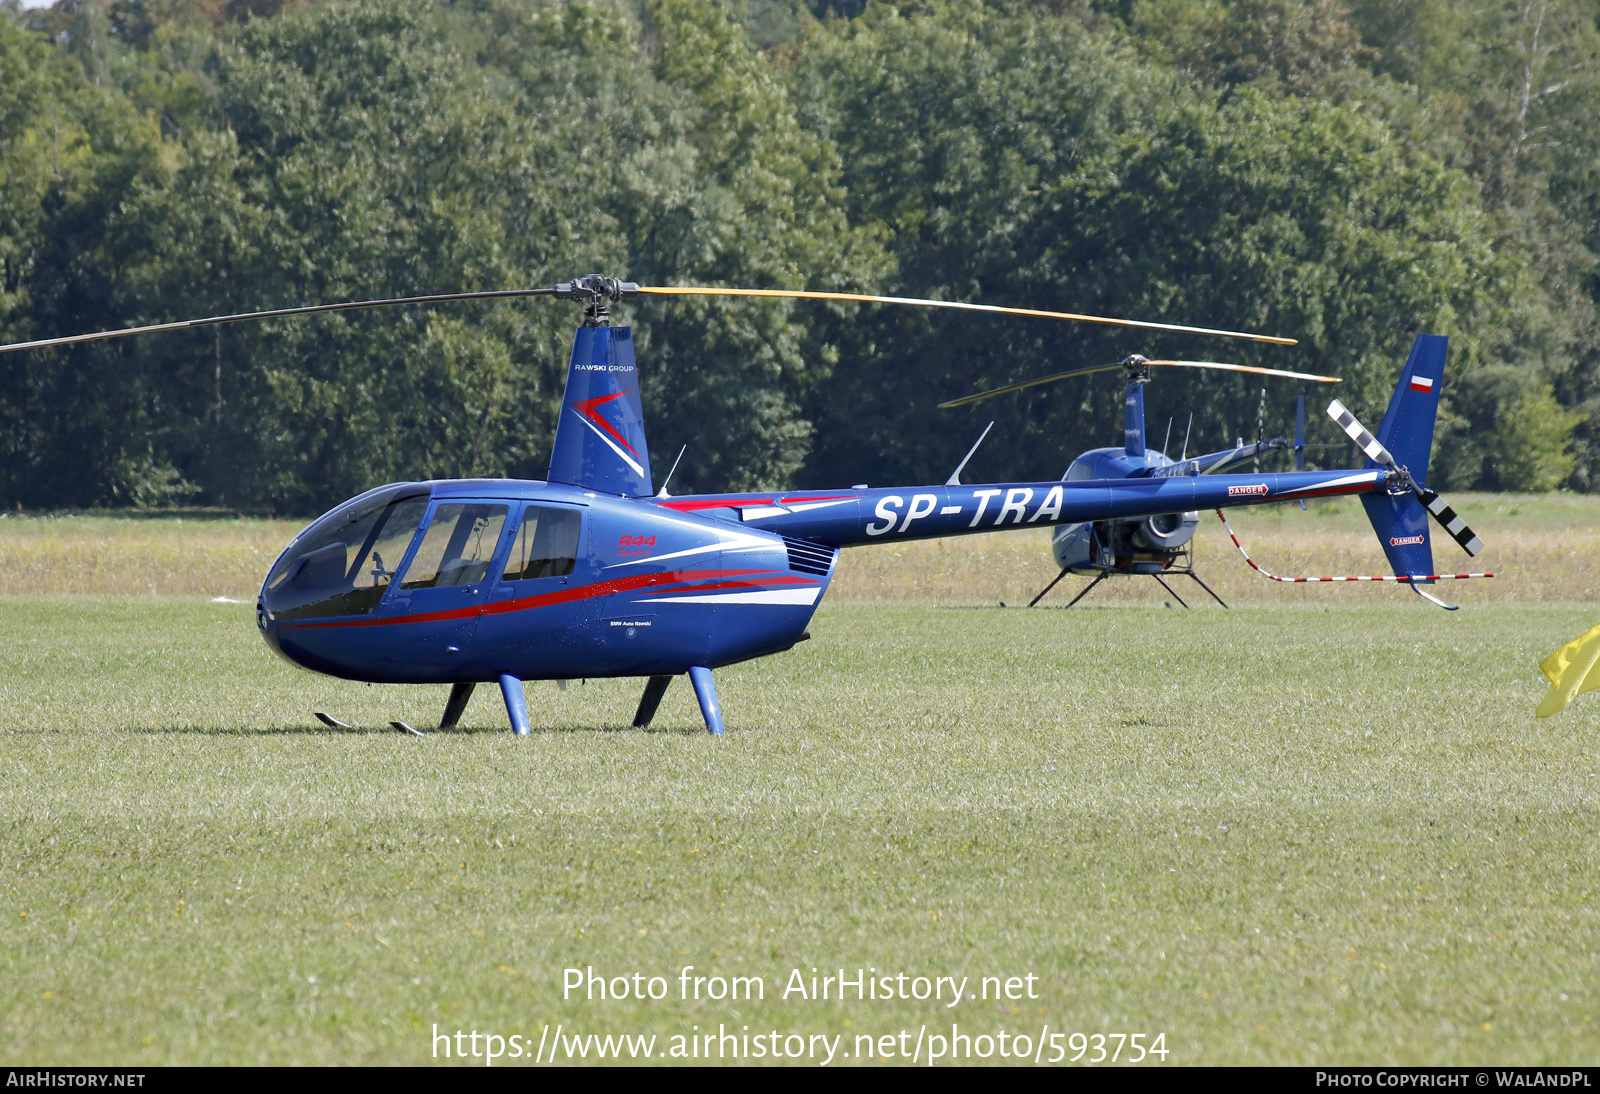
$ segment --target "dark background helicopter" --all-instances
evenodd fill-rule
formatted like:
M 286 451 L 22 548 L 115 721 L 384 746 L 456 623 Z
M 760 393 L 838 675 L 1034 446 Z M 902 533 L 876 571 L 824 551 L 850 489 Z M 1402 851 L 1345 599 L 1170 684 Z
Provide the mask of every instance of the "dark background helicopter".
M 1209 474 L 1240 466 L 1249 459 L 1259 471 L 1262 453 L 1292 449 L 1294 471 L 1305 470 L 1305 396 L 1297 400 L 1294 440 L 1262 437 L 1262 417 L 1257 420 L 1257 440 L 1246 445 L 1241 437 L 1231 448 L 1188 456 L 1193 413 L 1184 424 L 1180 450 L 1176 460 L 1166 453 L 1172 439 L 1171 420 L 1160 449 L 1151 447 L 1146 432 L 1144 391 L 1152 378 L 1152 368 L 1186 368 L 1257 374 L 1316 383 L 1338 383 L 1337 378 L 1259 367 L 1208 361 L 1150 360 L 1135 354 L 1116 364 L 1070 369 L 943 402 L 940 409 L 949 409 L 1075 377 L 1120 370 L 1126 374 L 1123 445 L 1084 451 L 1072 461 L 1062 480 L 1165 477 L 1176 474 Z M 1112 576 L 1148 576 L 1159 582 L 1184 608 L 1188 606 L 1166 581 L 1167 576 L 1188 576 L 1225 608 L 1226 604 L 1194 571 L 1190 545 L 1198 525 L 1198 511 L 1157 514 L 1136 520 L 1112 520 L 1062 525 L 1052 534 L 1051 555 L 1060 572 L 1028 605 L 1036 606 L 1069 572 L 1094 578 L 1066 607 L 1072 607 L 1102 581 Z M 1260 405 L 1263 416 L 1267 391 L 1263 388 Z M 1341 445 L 1311 445 L 1315 448 L 1345 448 Z

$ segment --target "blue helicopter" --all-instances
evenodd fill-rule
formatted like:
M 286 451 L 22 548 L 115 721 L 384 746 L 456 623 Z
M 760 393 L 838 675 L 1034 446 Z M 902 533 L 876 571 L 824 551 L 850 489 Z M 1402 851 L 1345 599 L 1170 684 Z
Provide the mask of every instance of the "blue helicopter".
M 1298 397 L 1294 443 L 1284 438 L 1263 438 L 1259 418 L 1256 443 L 1246 445 L 1242 439 L 1229 449 L 1188 458 L 1189 429 L 1185 429 L 1182 452 L 1176 460 L 1146 444 L 1143 388 L 1151 381 L 1151 368 L 1178 367 L 1244 372 L 1318 383 L 1338 383 L 1336 378 L 1290 371 L 1207 361 L 1155 360 L 1132 354 L 1118 363 L 1065 370 L 939 403 L 939 409 L 954 408 L 1041 385 L 1082 376 L 1119 370 L 1126 373 L 1124 445 L 1094 449 L 1078 454 L 1062 477 L 1064 481 L 1215 473 L 1250 459 L 1258 463 L 1262 453 L 1293 448 L 1295 471 L 1305 470 L 1305 397 Z M 1069 610 L 1104 580 L 1116 576 L 1147 576 L 1155 579 L 1184 609 L 1188 606 L 1165 578 L 1186 575 L 1226 609 L 1226 603 L 1194 570 L 1190 545 L 1198 526 L 1198 510 L 1145 517 L 1057 525 L 1051 540 L 1051 555 L 1060 572 L 1028 604 L 1035 607 L 1068 573 L 1093 578 L 1066 606 Z M 967 456 L 968 460 L 989 431 L 987 427 Z
M 1482 545 L 1424 483 L 1443 355 L 1414 351 L 1363 470 L 1202 476 L 1198 459 L 1151 468 L 1151 474 L 976 485 L 946 484 L 889 488 L 670 496 L 652 482 L 631 329 L 610 323 L 609 304 L 643 294 L 821 298 L 974 310 L 1290 343 L 1279 337 L 1055 312 L 855 294 L 719 288 L 644 287 L 597 275 L 552 287 L 339 303 L 199 319 L 1 346 L 3 352 L 260 318 L 372 307 L 500 297 L 551 296 L 585 303 L 583 324 L 576 332 L 547 480 L 467 479 L 387 484 L 351 499 L 314 521 L 287 546 L 266 575 L 257 603 L 256 623 L 268 646 L 297 666 L 357 682 L 452 684 L 440 728 L 456 725 L 478 683 L 497 682 L 514 732 L 529 734 L 524 681 L 646 677 L 633 725 L 648 726 L 673 677 L 688 675 L 709 733 L 725 728 L 712 676 L 718 668 L 791 649 L 810 637 L 807 628 L 834 574 L 841 548 L 1041 526 L 1068 526 L 1338 494 L 1360 495 L 1397 577 L 1418 584 L 1433 580 L 1426 505 L 1471 554 Z

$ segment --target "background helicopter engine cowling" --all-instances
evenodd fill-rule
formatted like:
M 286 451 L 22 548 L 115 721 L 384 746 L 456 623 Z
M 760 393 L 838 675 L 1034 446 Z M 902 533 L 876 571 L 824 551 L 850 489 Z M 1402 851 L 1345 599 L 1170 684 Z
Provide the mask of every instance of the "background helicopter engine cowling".
M 1161 514 L 1135 520 L 1116 520 L 1059 526 L 1052 538 L 1052 553 L 1058 567 L 1080 574 L 1096 574 L 1109 569 L 1130 573 L 1161 573 L 1173 566 L 1197 530 L 1199 515 L 1197 511 Z M 1129 457 L 1123 448 L 1088 450 L 1073 461 L 1062 480 L 1079 481 L 1100 478 L 1136 477 L 1155 469 L 1174 466 L 1174 461 L 1160 451 L 1148 450 L 1136 457 Z
M 1060 526 L 1052 537 L 1052 555 L 1060 568 L 1086 576 L 1101 573 L 1109 569 L 1132 574 L 1166 572 L 1182 556 L 1198 525 L 1198 512 L 1162 514 L 1137 520 L 1114 520 Z
M 1158 514 L 1139 522 L 1133 536 L 1134 543 L 1155 550 L 1170 550 L 1184 546 L 1192 539 L 1198 526 L 1199 516 L 1198 510 L 1181 513 Z

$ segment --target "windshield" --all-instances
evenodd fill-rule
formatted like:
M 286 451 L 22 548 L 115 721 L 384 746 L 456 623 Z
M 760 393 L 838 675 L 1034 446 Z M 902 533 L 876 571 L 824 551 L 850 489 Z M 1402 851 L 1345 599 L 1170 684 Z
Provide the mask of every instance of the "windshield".
M 334 510 L 308 527 L 282 556 L 269 575 L 263 597 L 264 606 L 278 619 L 370 613 L 381 601 L 420 524 L 429 499 L 425 488 L 405 484 L 369 492 Z

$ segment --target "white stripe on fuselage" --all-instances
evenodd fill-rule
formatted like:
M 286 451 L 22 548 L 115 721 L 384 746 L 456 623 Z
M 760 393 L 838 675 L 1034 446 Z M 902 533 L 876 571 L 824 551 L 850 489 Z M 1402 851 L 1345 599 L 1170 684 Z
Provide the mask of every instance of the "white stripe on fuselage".
M 1363 472 L 1338 479 L 1320 482 L 1310 486 L 1283 491 L 1283 493 L 1291 494 L 1300 493 L 1310 490 L 1322 490 L 1355 484 L 1375 482 L 1382 473 L 1378 472 Z
M 639 604 L 681 603 L 784 605 L 811 605 L 815 603 L 821 591 L 820 587 L 803 588 L 656 597 L 634 601 Z
M 702 534 L 709 533 L 719 536 L 718 542 L 660 555 L 656 555 L 619 562 L 605 568 L 610 569 L 645 563 L 653 563 L 719 551 L 738 553 L 759 550 L 778 550 L 782 545 L 762 537 L 737 531 L 712 530 L 703 525 L 674 520 L 664 515 L 657 515 L 655 519 Z

